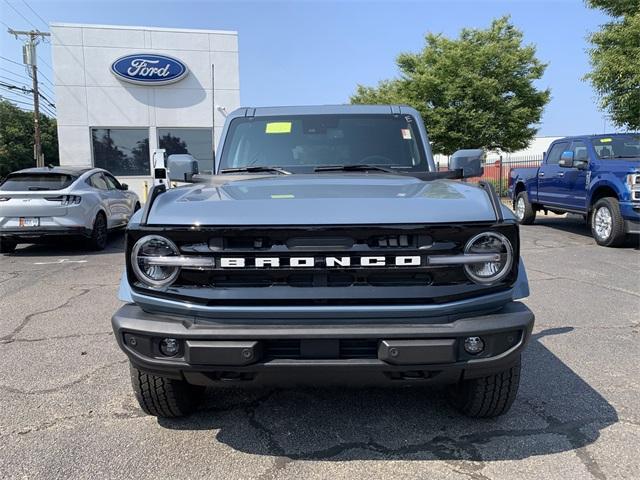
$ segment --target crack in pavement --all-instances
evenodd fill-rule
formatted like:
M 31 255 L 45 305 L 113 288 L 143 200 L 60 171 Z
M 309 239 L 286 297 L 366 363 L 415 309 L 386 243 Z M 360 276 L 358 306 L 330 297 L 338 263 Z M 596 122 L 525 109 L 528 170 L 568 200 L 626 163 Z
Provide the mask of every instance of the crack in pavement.
M 148 416 L 141 411 L 138 413 L 117 412 L 109 414 L 94 414 L 91 410 L 89 412 L 59 417 L 53 419 L 34 426 L 24 426 L 19 429 L 0 435 L 0 438 L 5 438 L 14 435 L 23 435 L 43 431 L 56 426 L 64 422 L 80 419 L 130 419 L 147 417 Z
M 6 276 L 7 275 L 10 277 L 0 280 L 0 284 L 2 284 L 11 280 L 13 280 L 19 277 L 20 276 L 20 272 L 6 272 Z
M 35 390 L 24 390 L 5 385 L 0 384 L 0 389 L 11 393 L 25 395 L 35 395 L 53 393 L 76 385 L 89 378 L 98 372 L 116 365 L 128 362 L 128 359 L 124 360 L 121 360 L 103 365 L 85 374 L 70 382 L 58 386 L 45 389 Z
M 6 344 L 15 343 L 29 343 L 40 342 L 50 340 L 62 340 L 66 339 L 79 338 L 101 336 L 112 336 L 114 331 L 108 331 L 106 332 L 99 332 L 89 333 L 73 334 L 58 336 L 45 337 L 33 338 L 22 338 L 14 339 L 6 341 L 0 341 L 0 343 Z
M 601 467 L 589 451 L 586 446 L 589 442 L 588 436 L 582 432 L 581 428 L 595 422 L 589 422 L 572 429 L 570 436 L 569 434 L 564 436 L 574 449 L 576 456 L 585 467 L 591 476 L 599 480 L 606 480 L 606 477 L 602 471 Z M 536 415 L 543 420 L 550 426 L 561 426 L 563 422 L 544 411 L 544 406 L 536 404 L 528 399 L 523 401 L 533 410 Z
M 0 343 L 10 343 L 16 340 L 16 336 L 25 328 L 34 317 L 56 311 L 70 306 L 71 302 L 81 297 L 98 288 L 102 288 L 102 284 L 98 286 L 92 286 L 88 288 L 82 288 L 79 293 L 70 297 L 63 303 L 55 307 L 48 309 L 31 313 L 25 316 L 18 326 L 15 328 L 8 334 L 0 337 Z M 70 290 L 74 290 L 73 286 Z
M 610 418 L 594 418 L 589 421 L 561 421 L 528 403 L 540 417 L 547 423 L 547 427 L 520 429 L 516 430 L 496 429 L 462 435 L 457 438 L 443 435 L 436 436 L 424 442 L 395 448 L 386 446 L 370 438 L 366 441 L 340 442 L 323 449 L 295 452 L 289 452 L 276 441 L 276 432 L 273 431 L 258 418 L 257 409 L 272 396 L 272 394 L 256 400 L 243 407 L 249 425 L 259 432 L 264 440 L 268 451 L 274 456 L 289 460 L 280 462 L 268 471 L 271 479 L 292 460 L 328 460 L 350 450 L 359 449 L 384 455 L 393 458 L 422 453 L 428 453 L 442 461 L 460 460 L 470 462 L 475 458 L 482 459 L 482 455 L 477 447 L 500 438 L 524 438 L 537 435 L 558 435 L 564 437 L 576 450 L 578 457 L 592 475 L 599 480 L 604 479 L 601 468 L 584 446 L 589 438 L 580 429 L 586 426 L 593 425 L 604 427 L 610 424 Z M 485 466 L 469 463 L 474 468 L 466 472 L 472 479 L 488 479 L 479 472 Z

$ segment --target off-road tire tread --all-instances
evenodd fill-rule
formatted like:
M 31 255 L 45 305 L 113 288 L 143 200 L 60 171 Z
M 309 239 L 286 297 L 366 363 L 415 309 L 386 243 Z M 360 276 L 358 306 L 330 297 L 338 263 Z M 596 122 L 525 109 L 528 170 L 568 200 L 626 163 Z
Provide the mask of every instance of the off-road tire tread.
M 190 385 L 183 381 L 158 376 L 141 371 L 130 365 L 132 386 L 136 397 L 143 411 L 148 414 L 159 417 L 172 418 L 188 415 L 195 409 L 202 392 L 202 388 Z
M 536 212 L 533 208 L 532 204 L 528 200 L 526 191 L 521 191 L 516 197 L 516 202 L 522 196 L 524 201 L 525 207 L 524 216 L 519 222 L 520 224 L 525 225 L 529 225 L 533 224 L 536 218 Z M 514 210 L 515 208 L 515 201 L 514 203 Z
M 453 405 L 464 414 L 470 417 L 481 418 L 487 418 L 502 415 L 509 410 L 517 395 L 519 384 L 521 368 L 521 363 L 520 360 L 510 368 L 497 374 L 475 379 L 464 380 L 450 392 Z
M 594 205 L 591 217 L 591 224 L 592 234 L 597 243 L 602 246 L 611 247 L 618 247 L 623 245 L 626 241 L 627 236 L 624 230 L 624 220 L 620 212 L 619 203 L 617 199 L 613 197 L 605 197 L 598 200 Z M 595 228 L 594 222 L 595 220 L 595 213 L 602 204 L 606 204 L 612 215 L 612 231 L 609 239 L 605 242 L 599 241 L 594 232 Z

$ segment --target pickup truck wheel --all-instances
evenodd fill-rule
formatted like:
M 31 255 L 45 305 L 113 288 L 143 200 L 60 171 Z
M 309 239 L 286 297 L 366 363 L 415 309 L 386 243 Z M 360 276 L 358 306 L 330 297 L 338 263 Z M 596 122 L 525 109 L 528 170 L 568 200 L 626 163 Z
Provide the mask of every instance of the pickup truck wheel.
M 620 213 L 618 200 L 612 197 L 606 197 L 597 201 L 593 207 L 591 223 L 591 228 L 593 236 L 597 243 L 602 246 L 613 247 L 622 245 L 626 239 L 626 235 L 624 229 L 624 221 Z
M 11 240 L 0 238 L 0 254 L 14 253 L 17 243 L 12 240 Z
M 139 370 L 130 364 L 131 381 L 136 398 L 140 406 L 145 413 L 158 417 L 171 418 L 185 416 L 193 412 L 201 399 L 204 387 L 190 385 L 187 382 L 149 374 Z
M 519 385 L 521 366 L 521 361 L 519 357 L 517 363 L 508 369 L 490 376 L 464 380 L 450 389 L 449 394 L 450 401 L 454 407 L 467 416 L 477 418 L 487 418 L 502 415 L 508 411 L 516 398 Z
M 534 223 L 536 216 L 536 212 L 533 208 L 527 197 L 526 191 L 521 191 L 517 196 L 514 205 L 515 214 L 519 223 L 525 225 L 529 225 Z

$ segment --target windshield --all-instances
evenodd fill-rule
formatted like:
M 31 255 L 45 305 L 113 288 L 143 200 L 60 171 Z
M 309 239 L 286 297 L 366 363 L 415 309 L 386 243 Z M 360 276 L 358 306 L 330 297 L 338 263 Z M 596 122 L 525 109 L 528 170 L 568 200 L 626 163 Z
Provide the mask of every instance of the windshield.
M 278 167 L 294 173 L 309 173 L 319 166 L 346 165 L 376 165 L 404 171 L 429 171 L 428 166 L 420 140 L 418 127 L 413 117 L 406 115 L 324 115 L 314 115 L 236 118 L 232 121 L 225 141 L 219 169 L 251 167 Z
M 633 158 L 640 159 L 640 135 L 626 135 L 622 136 L 602 137 L 592 139 L 592 144 L 597 154 L 600 159 L 613 159 L 626 158 L 631 159 Z
M 66 188 L 78 178 L 69 174 L 53 173 L 19 173 L 9 175 L 4 182 L 0 186 L 0 191 L 26 191 L 49 190 L 58 190 Z

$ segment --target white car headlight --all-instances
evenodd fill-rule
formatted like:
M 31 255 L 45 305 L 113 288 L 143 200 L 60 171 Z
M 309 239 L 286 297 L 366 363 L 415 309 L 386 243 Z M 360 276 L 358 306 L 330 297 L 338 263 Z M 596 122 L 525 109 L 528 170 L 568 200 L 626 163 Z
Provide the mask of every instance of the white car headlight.
M 499 282 L 508 274 L 512 267 L 514 257 L 511 242 L 503 235 L 496 232 L 485 232 L 477 235 L 470 239 L 467 243 L 464 250 L 464 254 L 499 254 L 500 261 L 467 264 L 464 267 L 466 275 L 474 282 L 480 284 L 493 284 Z
M 176 245 L 171 241 L 164 237 L 157 235 L 149 235 L 142 238 L 136 242 L 132 250 L 131 257 L 131 262 L 134 273 L 139 280 L 149 286 L 158 288 L 168 286 L 176 279 L 180 272 L 180 267 L 171 265 L 167 260 L 173 257 L 179 258 L 180 253 Z

